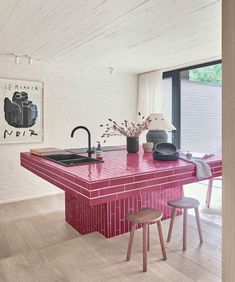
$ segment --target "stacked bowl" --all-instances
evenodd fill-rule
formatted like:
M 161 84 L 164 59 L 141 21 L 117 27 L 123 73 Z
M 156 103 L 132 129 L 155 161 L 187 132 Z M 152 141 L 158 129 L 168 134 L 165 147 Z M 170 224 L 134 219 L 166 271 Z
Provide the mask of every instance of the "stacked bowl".
M 165 142 L 167 143 L 160 143 L 156 144 L 155 149 L 153 152 L 153 158 L 154 160 L 171 161 L 178 160 L 179 156 L 179 152 L 178 152 L 176 147 L 174 144 Z

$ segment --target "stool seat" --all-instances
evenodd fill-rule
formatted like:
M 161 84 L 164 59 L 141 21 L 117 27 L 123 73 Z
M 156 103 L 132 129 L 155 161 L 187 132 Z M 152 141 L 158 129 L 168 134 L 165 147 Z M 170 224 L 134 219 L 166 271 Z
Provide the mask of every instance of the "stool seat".
M 192 209 L 192 207 L 195 211 L 195 213 L 197 225 L 200 241 L 201 244 L 203 241 L 201 229 L 199 212 L 198 207 L 200 203 L 197 199 L 189 197 L 183 197 L 180 199 L 168 201 L 168 205 L 173 208 L 171 218 L 169 229 L 168 233 L 167 242 L 170 242 L 174 221 L 176 214 L 176 209 L 179 208 L 184 210 L 183 213 L 183 250 L 186 250 L 186 240 L 187 222 L 187 217 L 188 209 Z
M 126 219 L 127 217 L 127 220 L 133 223 L 154 223 L 158 221 L 162 218 L 162 212 L 159 211 L 155 209 L 151 208 L 144 208 L 137 212 L 127 214 Z
M 147 270 L 147 251 L 149 251 L 150 247 L 149 230 L 149 226 L 152 222 L 157 224 L 158 233 L 160 241 L 163 258 L 163 261 L 167 259 L 164 243 L 161 224 L 162 212 L 152 208 L 144 208 L 137 212 L 129 213 L 126 215 L 126 219 L 131 223 L 131 231 L 130 233 L 128 247 L 126 260 L 128 261 L 130 260 L 132 247 L 134 236 L 135 230 L 138 224 L 142 224 L 143 226 L 143 271 L 146 272 Z
M 181 208 L 183 209 L 188 208 L 186 209 L 191 208 L 197 208 L 200 204 L 200 203 L 197 199 L 189 197 L 183 197 L 183 198 L 175 200 L 169 201 L 168 200 L 168 205 L 174 208 Z

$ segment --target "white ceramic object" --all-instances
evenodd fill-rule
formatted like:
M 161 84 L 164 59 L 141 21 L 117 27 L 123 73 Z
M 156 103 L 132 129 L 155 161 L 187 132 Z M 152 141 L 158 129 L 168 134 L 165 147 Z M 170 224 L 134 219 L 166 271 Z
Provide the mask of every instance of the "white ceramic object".
M 146 142 L 148 143 L 143 143 L 142 146 L 144 150 L 144 152 L 152 152 L 153 148 L 153 145 L 155 145 L 151 142 Z

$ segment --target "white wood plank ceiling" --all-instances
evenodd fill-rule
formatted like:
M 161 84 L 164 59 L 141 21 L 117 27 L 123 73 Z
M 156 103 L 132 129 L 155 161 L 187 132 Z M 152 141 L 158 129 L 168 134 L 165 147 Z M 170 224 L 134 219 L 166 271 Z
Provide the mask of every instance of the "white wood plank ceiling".
M 118 70 L 139 73 L 157 69 L 174 67 L 180 65 L 219 58 L 221 54 L 221 0 L 216 0 L 0 0 L 0 53 L 10 53 L 27 54 L 31 56 L 40 58 L 42 62 L 53 62 L 83 67 L 112 67 Z

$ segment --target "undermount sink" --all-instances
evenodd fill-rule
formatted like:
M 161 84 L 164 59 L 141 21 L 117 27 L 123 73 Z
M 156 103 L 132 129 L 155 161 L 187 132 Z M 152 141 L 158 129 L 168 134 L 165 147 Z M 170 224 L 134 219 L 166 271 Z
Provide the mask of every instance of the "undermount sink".
M 76 154 L 58 154 L 54 155 L 49 155 L 45 156 L 45 158 L 56 161 L 62 161 L 69 160 L 78 159 L 85 158 L 87 157 Z
M 56 155 L 51 155 L 45 156 L 43 157 L 51 161 L 55 162 L 64 166 L 75 166 L 87 164 L 98 163 L 102 163 L 103 161 L 79 155 L 75 154 L 60 154 Z
M 104 152 L 113 151 L 126 150 L 126 146 L 122 145 L 119 145 L 115 146 L 102 146 L 103 153 Z M 87 152 L 87 148 L 72 148 L 70 149 L 66 149 L 65 151 L 76 154 L 85 153 Z

